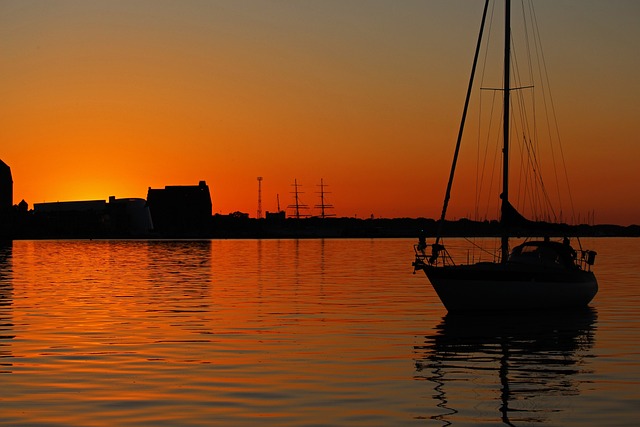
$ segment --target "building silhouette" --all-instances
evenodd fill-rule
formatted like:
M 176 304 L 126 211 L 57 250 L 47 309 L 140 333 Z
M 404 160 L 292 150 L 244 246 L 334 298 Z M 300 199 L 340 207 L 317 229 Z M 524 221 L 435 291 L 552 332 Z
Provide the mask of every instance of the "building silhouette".
M 102 200 L 92 200 L 39 203 L 34 204 L 32 231 L 38 237 L 62 238 L 71 237 L 76 238 L 147 237 L 153 228 L 149 211 L 145 199 L 131 198 L 117 199 L 112 195 L 108 201 Z
M 53 238 L 89 238 L 106 237 L 108 221 L 107 203 L 103 200 L 89 200 L 85 201 L 71 201 L 34 203 L 34 225 L 37 233 L 40 237 Z
M 162 236 L 173 237 L 206 237 L 210 231 L 212 215 L 212 203 L 209 188 L 205 181 L 200 181 L 198 185 L 190 186 L 167 186 L 163 189 L 148 189 L 147 202 L 151 215 L 155 232 Z
M 6 212 L 10 211 L 13 206 L 13 183 L 11 171 L 10 167 L 0 159 L 0 212 Z
M 145 200 L 140 198 L 118 198 L 109 196 L 108 210 L 112 224 L 112 229 L 120 234 L 129 234 L 135 236 L 147 236 L 153 229 L 153 225 L 149 209 Z

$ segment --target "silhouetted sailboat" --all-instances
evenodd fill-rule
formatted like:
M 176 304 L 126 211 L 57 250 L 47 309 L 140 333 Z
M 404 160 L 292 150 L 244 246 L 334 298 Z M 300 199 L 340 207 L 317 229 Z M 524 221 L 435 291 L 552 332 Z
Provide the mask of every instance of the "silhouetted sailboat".
M 523 230 L 535 226 L 535 222 L 526 220 L 512 205 L 509 198 L 509 135 L 510 113 L 510 82 L 511 52 L 510 0 L 505 0 L 505 16 L 503 98 L 502 188 L 500 214 L 500 221 L 502 233 L 499 259 L 492 262 L 482 262 L 466 264 L 455 264 L 441 241 L 441 234 L 446 214 L 476 67 L 489 1 L 486 1 L 470 80 L 452 166 L 445 196 L 438 234 L 433 244 L 428 246 L 423 236 L 415 247 L 414 270 L 423 270 L 445 307 L 450 311 L 561 308 L 586 306 L 597 293 L 598 287 L 595 275 L 590 270 L 596 255 L 593 251 L 573 249 L 567 237 L 560 241 L 553 241 L 548 238 L 526 241 L 509 252 L 509 236 L 517 229 L 519 235 L 523 236 Z

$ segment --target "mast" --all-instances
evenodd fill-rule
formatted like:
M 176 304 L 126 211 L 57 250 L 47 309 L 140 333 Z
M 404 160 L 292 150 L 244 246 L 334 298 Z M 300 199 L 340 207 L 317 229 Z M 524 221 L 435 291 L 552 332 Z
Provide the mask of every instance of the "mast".
M 320 208 L 321 210 L 321 216 L 319 217 L 323 218 L 335 216 L 335 214 L 327 213 L 325 209 L 329 209 L 333 208 L 333 204 L 327 204 L 325 200 L 325 196 L 328 192 L 324 191 L 324 189 L 327 185 L 323 183 L 323 179 L 321 178 L 320 184 L 319 186 L 321 191 L 319 192 L 320 196 L 321 202 L 319 205 L 315 205 L 315 208 Z
M 306 209 L 309 207 L 305 204 L 302 204 L 300 200 L 299 195 L 301 192 L 298 191 L 298 189 L 301 185 L 297 183 L 297 179 L 294 179 L 294 184 L 291 185 L 294 187 L 294 192 L 291 192 L 294 194 L 295 200 L 295 204 L 287 206 L 289 207 L 287 208 L 291 208 L 295 209 L 295 219 L 299 219 L 304 216 L 308 216 L 307 215 L 301 214 L 300 211 L 302 209 Z
M 509 157 L 509 136 L 510 104 L 510 8 L 510 0 L 505 0 L 505 25 L 504 56 L 503 109 L 503 185 L 501 197 L 502 201 L 501 208 L 501 223 L 502 227 L 501 248 L 501 263 L 507 262 L 509 247 L 509 238 L 506 223 L 506 210 L 509 204 L 508 179 Z

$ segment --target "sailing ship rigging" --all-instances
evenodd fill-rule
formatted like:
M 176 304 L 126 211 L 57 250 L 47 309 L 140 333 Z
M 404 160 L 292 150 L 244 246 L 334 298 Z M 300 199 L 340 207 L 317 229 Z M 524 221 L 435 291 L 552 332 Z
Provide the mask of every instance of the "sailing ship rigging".
M 447 211 L 451 195 L 457 163 L 483 37 L 489 2 L 486 0 L 459 131 L 435 242 L 428 246 L 425 236 L 421 236 L 415 250 L 414 271 L 423 270 L 442 302 L 449 311 L 557 308 L 580 307 L 586 306 L 596 294 L 598 289 L 597 281 L 591 269 L 596 255 L 594 251 L 572 248 L 566 227 L 554 227 L 546 223 L 540 228 L 541 224 L 526 219 L 511 203 L 510 184 L 510 126 L 512 117 L 511 92 L 525 87 L 512 87 L 512 77 L 511 0 L 504 0 L 504 28 L 502 104 L 502 167 L 501 192 L 499 196 L 501 233 L 499 253 L 494 261 L 456 264 L 442 241 Z M 524 231 L 539 238 L 525 241 L 510 250 L 510 239 L 516 234 L 523 235 Z M 561 237 L 561 241 L 550 240 L 551 235 Z

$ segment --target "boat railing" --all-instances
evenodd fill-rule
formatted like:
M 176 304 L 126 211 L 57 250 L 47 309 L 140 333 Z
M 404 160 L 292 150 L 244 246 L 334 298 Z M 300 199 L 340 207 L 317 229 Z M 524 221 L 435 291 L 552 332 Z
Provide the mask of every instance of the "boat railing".
M 414 268 L 414 271 L 422 269 L 426 266 L 439 266 L 454 265 L 456 264 L 444 245 L 436 244 L 426 245 L 424 242 L 420 242 L 414 245 L 415 259 L 413 264 Z M 431 254 L 427 253 L 426 249 L 431 246 Z
M 597 252 L 590 250 L 579 250 L 578 253 L 579 256 L 576 257 L 576 264 L 583 270 L 587 271 L 591 271 L 591 266 L 594 265 Z

